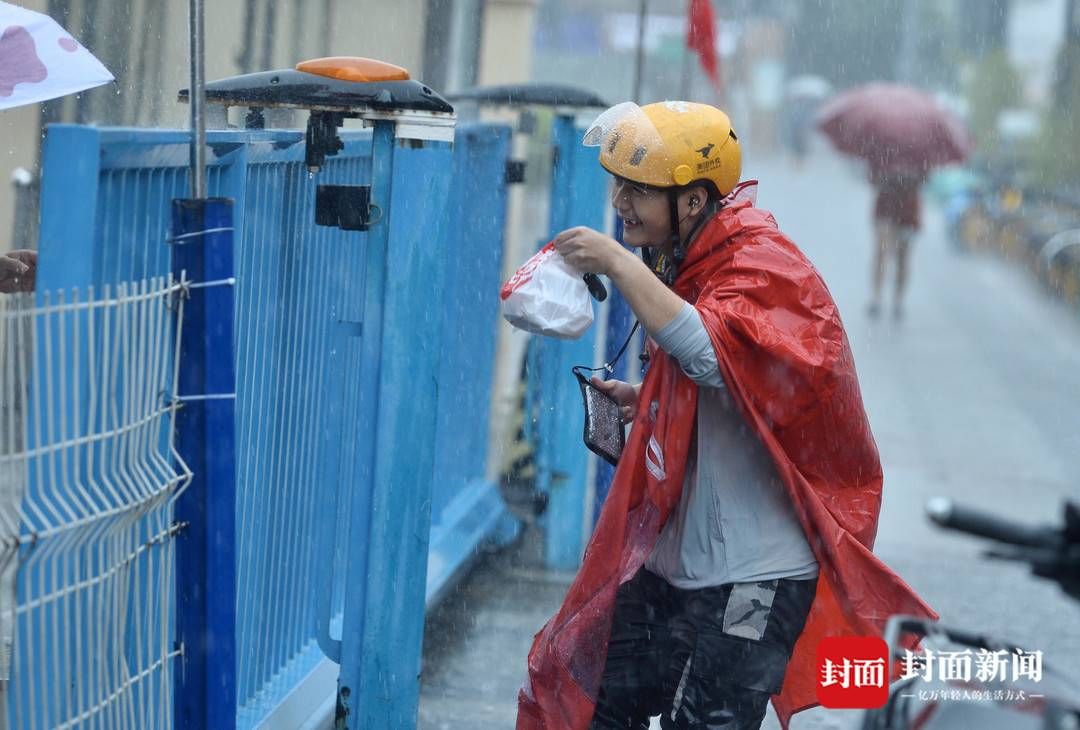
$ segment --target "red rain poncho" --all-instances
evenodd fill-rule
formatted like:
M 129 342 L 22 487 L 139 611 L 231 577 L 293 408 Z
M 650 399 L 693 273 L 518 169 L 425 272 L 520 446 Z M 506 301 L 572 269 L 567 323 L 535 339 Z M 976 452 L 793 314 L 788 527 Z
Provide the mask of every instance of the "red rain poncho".
M 724 207 L 702 230 L 693 243 L 674 287 L 678 294 L 695 305 L 713 341 L 721 373 L 748 424 L 754 428 L 771 455 L 821 568 L 815 600 L 786 672 L 782 692 L 772 700 L 784 729 L 793 714 L 816 704 L 816 648 L 822 637 L 833 635 L 880 635 L 889 615 L 937 616 L 901 579 L 871 553 L 881 504 L 882 474 L 877 449 L 864 411 L 852 355 L 835 304 L 819 274 L 790 240 L 779 231 L 772 216 L 743 200 Z M 617 589 L 642 566 L 679 497 L 696 420 L 697 386 L 666 353 L 657 351 L 642 385 L 635 422 L 581 567 L 558 613 L 535 636 L 528 663 L 528 678 L 519 695 L 518 730 L 584 730 L 589 725 L 602 676 Z

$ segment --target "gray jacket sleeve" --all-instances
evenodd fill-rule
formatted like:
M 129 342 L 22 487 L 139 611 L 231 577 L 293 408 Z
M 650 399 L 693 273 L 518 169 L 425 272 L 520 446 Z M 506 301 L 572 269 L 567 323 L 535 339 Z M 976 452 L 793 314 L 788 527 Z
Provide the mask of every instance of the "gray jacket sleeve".
M 687 376 L 702 386 L 723 388 L 725 384 L 719 371 L 715 352 L 710 338 L 696 309 L 690 303 L 686 303 L 673 320 L 659 331 L 653 335 L 654 341 L 666 352 L 676 359 Z

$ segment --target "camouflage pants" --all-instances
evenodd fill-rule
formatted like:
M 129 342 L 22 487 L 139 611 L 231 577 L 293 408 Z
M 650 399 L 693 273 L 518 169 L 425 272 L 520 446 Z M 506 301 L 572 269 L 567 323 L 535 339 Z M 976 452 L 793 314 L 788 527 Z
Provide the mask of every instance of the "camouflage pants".
M 591 730 L 629 729 L 643 730 L 649 727 L 649 718 L 659 715 L 663 730 L 756 730 L 762 722 L 770 696 L 780 691 L 788 660 L 805 623 L 816 589 L 817 580 L 780 580 L 725 585 L 695 590 L 680 590 L 644 569 L 619 589 L 604 674 Z

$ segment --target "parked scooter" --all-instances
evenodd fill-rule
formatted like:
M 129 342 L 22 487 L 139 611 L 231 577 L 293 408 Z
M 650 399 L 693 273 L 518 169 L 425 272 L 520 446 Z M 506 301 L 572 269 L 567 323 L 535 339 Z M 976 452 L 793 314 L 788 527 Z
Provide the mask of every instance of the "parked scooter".
M 1012 672 L 1003 677 L 980 681 L 972 670 L 970 679 L 940 679 L 939 673 L 919 673 L 892 683 L 888 701 L 883 707 L 865 711 L 861 730 L 1077 730 L 1080 726 L 1080 690 L 1074 678 L 1061 673 L 1045 662 L 1040 662 L 1040 677 L 1024 676 L 1018 680 Z M 1063 526 L 1029 527 L 939 498 L 926 505 L 929 518 L 942 527 L 995 541 L 996 545 L 983 554 L 990 558 L 1025 562 L 1035 575 L 1055 581 L 1072 599 L 1080 601 L 1080 505 L 1066 503 Z M 886 625 L 885 638 L 894 661 L 903 661 L 907 656 L 901 643 L 902 636 L 921 636 L 923 649 L 931 652 L 970 651 L 973 661 L 983 652 L 1001 652 L 1011 668 L 1016 656 L 1033 656 L 1035 652 L 987 635 L 910 616 L 893 616 Z

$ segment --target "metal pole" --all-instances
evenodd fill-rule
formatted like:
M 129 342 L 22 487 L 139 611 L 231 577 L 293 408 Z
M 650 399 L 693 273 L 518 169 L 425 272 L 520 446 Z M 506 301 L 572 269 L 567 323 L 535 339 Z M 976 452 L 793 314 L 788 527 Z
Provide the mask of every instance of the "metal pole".
M 324 0 L 323 9 L 323 23 L 322 36 L 321 40 L 323 49 L 323 55 L 330 55 L 333 44 L 333 40 L 334 18 L 336 14 L 335 0 Z
M 634 75 L 633 96 L 634 102 L 641 103 L 643 75 L 644 57 L 644 33 L 647 14 L 647 8 L 648 4 L 647 0 L 640 0 L 638 19 L 638 32 L 636 53 Z
M 190 123 L 192 135 L 190 155 L 190 193 L 192 198 L 203 199 L 207 197 L 205 174 L 206 160 L 205 154 L 206 140 L 204 107 L 205 93 L 204 0 L 189 0 L 190 72 Z
M 1060 53 L 1059 70 L 1055 105 L 1059 111 L 1067 112 L 1070 106 L 1074 103 L 1073 94 L 1073 79 L 1080 65 L 1080 53 L 1076 45 L 1080 40 L 1080 2 L 1076 0 L 1066 0 L 1064 25 L 1065 35 L 1065 45 Z
M 902 11 L 901 42 L 896 66 L 896 80 L 905 83 L 914 83 L 918 37 L 918 8 L 915 0 L 904 0 Z
M 177 396 L 219 396 L 187 400 L 176 414 L 176 449 L 193 473 L 192 481 L 176 502 L 175 521 L 185 526 L 177 537 L 175 565 L 176 641 L 183 651 L 174 673 L 174 729 L 179 730 L 230 730 L 237 726 L 236 565 L 237 535 L 236 494 L 236 380 L 234 342 L 235 315 L 234 286 L 227 285 L 192 288 L 183 304 Z M 234 277 L 233 199 L 172 200 L 172 236 L 197 234 L 173 248 L 173 276 L 185 275 L 189 283 L 222 282 Z
M 273 52 L 276 39 L 276 25 L 278 6 L 277 0 L 266 0 L 266 12 L 261 64 L 262 70 L 267 70 L 273 67 Z
M 682 63 L 679 99 L 686 101 L 689 100 L 692 77 L 692 65 L 691 58 L 692 54 L 691 49 L 684 45 Z
M 244 12 L 244 28 L 240 53 L 237 57 L 237 63 L 241 73 L 247 74 L 253 72 L 254 38 L 256 26 L 256 0 L 246 0 Z

